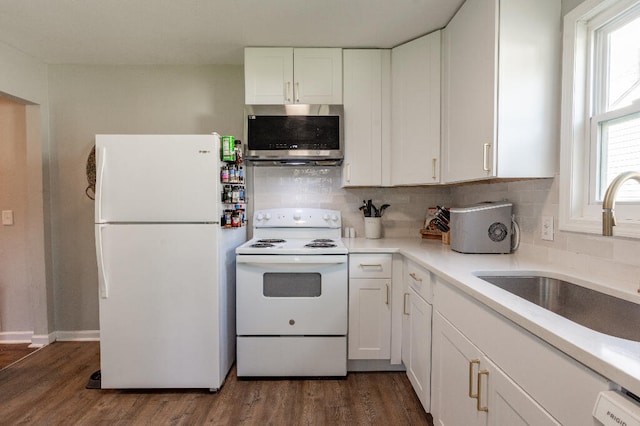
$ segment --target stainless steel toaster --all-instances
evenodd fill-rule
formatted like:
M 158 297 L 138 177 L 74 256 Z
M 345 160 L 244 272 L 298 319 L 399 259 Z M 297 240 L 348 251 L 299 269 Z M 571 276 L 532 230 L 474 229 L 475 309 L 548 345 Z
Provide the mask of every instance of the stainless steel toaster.
M 512 202 L 486 202 L 470 206 L 450 209 L 451 249 L 463 253 L 512 253 L 512 234 L 513 230 L 512 217 Z

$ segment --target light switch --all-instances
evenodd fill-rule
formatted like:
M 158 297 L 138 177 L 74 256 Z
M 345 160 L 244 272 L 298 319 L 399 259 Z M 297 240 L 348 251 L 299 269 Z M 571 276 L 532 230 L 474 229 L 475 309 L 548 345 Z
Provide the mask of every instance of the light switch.
M 13 211 L 11 210 L 3 210 L 2 213 L 2 225 L 8 226 L 14 224 L 13 217 Z

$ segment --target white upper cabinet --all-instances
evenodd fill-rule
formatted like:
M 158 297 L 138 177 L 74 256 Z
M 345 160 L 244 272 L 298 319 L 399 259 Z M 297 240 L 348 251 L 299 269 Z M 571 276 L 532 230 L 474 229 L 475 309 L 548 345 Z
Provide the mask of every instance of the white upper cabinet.
M 441 31 L 437 31 L 392 49 L 392 103 L 391 166 L 391 185 L 431 184 L 440 182 L 440 105 Z
M 443 182 L 454 182 L 494 178 L 552 177 L 556 171 L 558 131 L 560 40 L 561 23 L 560 4 L 557 0 L 467 0 L 456 14 L 443 32 L 443 94 L 442 110 Z
M 356 186 L 387 186 L 390 181 L 389 142 L 390 130 L 390 77 L 391 67 L 390 60 L 391 54 L 389 49 L 344 49 L 343 56 L 345 141 L 342 180 L 343 187 Z
M 342 104 L 342 48 L 245 48 L 245 104 Z

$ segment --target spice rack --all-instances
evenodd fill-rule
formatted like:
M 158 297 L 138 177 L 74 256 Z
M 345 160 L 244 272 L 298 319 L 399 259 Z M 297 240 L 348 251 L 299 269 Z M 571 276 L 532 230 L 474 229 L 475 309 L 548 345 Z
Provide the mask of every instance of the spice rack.
M 225 228 L 241 227 L 246 225 L 246 219 L 245 215 L 246 207 L 246 191 L 244 169 L 242 153 L 241 141 L 235 139 L 231 136 L 222 136 L 220 176 L 221 188 L 221 200 L 223 207 L 223 213 L 221 219 L 221 226 Z

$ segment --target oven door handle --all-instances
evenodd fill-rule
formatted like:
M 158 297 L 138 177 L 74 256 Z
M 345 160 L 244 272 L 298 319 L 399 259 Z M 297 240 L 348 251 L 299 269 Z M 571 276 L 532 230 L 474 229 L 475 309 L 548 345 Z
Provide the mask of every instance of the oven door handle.
M 343 255 L 308 255 L 304 256 L 288 255 L 264 255 L 260 256 L 246 255 L 240 255 L 236 257 L 236 262 L 240 264 L 267 265 L 273 266 L 276 265 L 284 265 L 288 267 L 295 266 L 323 265 L 340 264 L 346 264 L 349 256 Z

